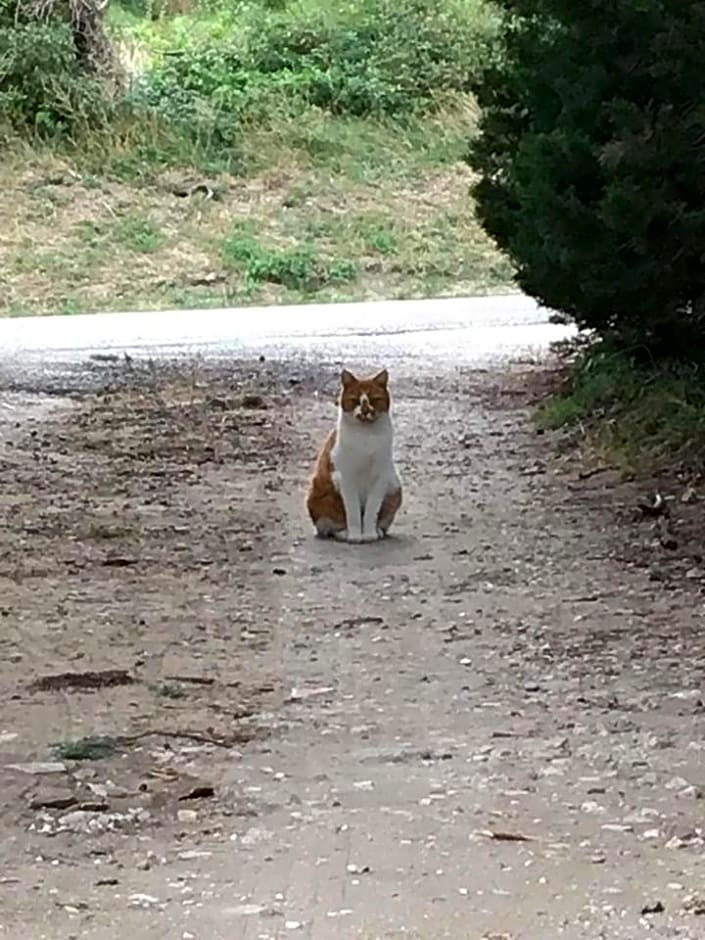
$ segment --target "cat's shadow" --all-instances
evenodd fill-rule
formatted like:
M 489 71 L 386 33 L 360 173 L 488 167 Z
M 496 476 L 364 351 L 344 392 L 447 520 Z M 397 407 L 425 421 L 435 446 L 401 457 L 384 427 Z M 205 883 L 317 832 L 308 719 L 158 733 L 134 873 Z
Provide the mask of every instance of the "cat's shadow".
M 362 543 L 350 543 L 330 538 L 320 538 L 313 535 L 310 541 L 322 552 L 334 550 L 338 552 L 353 552 L 361 557 L 363 553 L 373 551 L 377 554 L 394 549 L 398 550 L 416 544 L 417 538 L 403 533 L 389 533 L 385 538 L 374 542 Z

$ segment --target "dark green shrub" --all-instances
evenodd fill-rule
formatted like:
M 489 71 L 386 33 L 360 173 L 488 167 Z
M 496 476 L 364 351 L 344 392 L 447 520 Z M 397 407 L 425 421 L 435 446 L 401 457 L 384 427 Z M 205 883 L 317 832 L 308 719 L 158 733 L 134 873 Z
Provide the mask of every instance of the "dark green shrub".
M 705 324 L 705 102 L 702 91 L 702 64 L 705 51 L 705 4 L 671 0 L 499 0 L 504 13 L 500 40 L 474 88 L 483 112 L 479 137 L 473 142 L 470 161 L 482 176 L 475 190 L 482 224 L 514 261 L 520 286 L 546 305 L 564 313 L 582 326 L 661 355 L 689 356 L 703 346 Z

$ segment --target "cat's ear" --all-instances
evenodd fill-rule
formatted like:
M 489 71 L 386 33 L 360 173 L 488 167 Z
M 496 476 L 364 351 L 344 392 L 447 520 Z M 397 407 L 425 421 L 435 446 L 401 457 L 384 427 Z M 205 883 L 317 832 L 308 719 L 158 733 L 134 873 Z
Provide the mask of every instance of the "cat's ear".
M 389 377 L 387 369 L 383 369 L 383 370 L 373 377 L 372 381 L 377 385 L 386 388 L 388 384 Z
M 347 387 L 357 382 L 354 376 L 348 369 L 343 369 L 340 377 L 341 383 L 343 387 Z

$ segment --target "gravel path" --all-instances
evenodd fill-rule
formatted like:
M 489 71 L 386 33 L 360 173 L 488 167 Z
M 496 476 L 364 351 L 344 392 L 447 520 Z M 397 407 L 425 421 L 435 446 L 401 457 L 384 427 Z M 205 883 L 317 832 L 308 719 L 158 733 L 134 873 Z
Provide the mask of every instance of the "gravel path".
M 701 786 L 705 786 L 702 603 L 692 590 L 651 578 L 635 547 L 646 534 L 614 520 L 634 496 L 626 486 L 566 476 L 529 423 L 527 403 L 539 373 L 529 366 L 503 375 L 450 367 L 393 368 L 399 463 L 407 498 L 392 540 L 374 546 L 346 546 L 312 539 L 302 502 L 305 479 L 319 441 L 333 419 L 334 367 L 255 364 L 128 371 L 108 366 L 110 393 L 69 400 L 13 400 L 14 420 L 6 421 L 7 458 L 2 466 L 4 502 L 0 759 L 0 937 L 249 940 L 407 937 L 419 940 L 630 940 L 705 937 L 705 862 Z M 109 743 L 103 759 L 72 761 L 65 742 L 91 735 Z M 76 674 L 110 669 L 128 674 L 96 690 L 72 687 Z M 30 761 L 62 761 L 55 774 L 20 766 Z M 35 680 L 67 673 L 54 687 Z

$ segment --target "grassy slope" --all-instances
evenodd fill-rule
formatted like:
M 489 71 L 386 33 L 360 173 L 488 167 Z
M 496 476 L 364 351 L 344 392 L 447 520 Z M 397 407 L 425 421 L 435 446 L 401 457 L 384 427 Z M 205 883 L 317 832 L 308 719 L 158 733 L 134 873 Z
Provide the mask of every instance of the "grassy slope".
M 1 313 L 10 315 L 110 310 L 472 294 L 511 289 L 509 266 L 488 241 L 475 220 L 469 185 L 472 177 L 462 158 L 475 117 L 471 101 L 455 98 L 431 117 L 401 127 L 372 120 L 333 117 L 314 109 L 272 115 L 267 123 L 243 128 L 236 172 L 205 172 L 187 152 L 175 162 L 184 168 L 155 173 L 145 147 L 139 157 L 128 145 L 113 142 L 67 156 L 23 148 L 5 154 L 0 169 L 0 211 L 5 222 L 0 240 L 3 261 Z M 127 20 L 121 26 L 130 30 L 131 56 L 140 56 L 146 27 Z M 168 24 L 171 32 L 190 28 L 184 19 Z M 150 41 L 163 44 L 171 38 L 155 32 Z
M 539 426 L 554 429 L 572 429 L 576 441 L 586 454 L 628 473 L 643 476 L 671 470 L 701 468 L 705 449 L 705 385 L 702 366 L 647 362 L 640 363 L 625 353 L 599 347 L 581 355 L 571 366 L 564 386 L 542 405 L 536 416 Z

